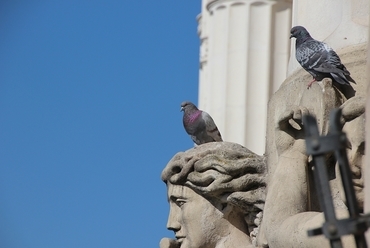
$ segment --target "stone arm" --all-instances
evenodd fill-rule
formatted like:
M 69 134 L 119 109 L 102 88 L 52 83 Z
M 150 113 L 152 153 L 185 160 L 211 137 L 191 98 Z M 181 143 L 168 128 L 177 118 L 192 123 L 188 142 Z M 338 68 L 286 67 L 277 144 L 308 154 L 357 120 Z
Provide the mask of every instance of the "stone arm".
M 302 116 L 308 113 L 307 109 L 300 107 L 293 107 L 292 110 L 287 111 L 281 115 L 278 121 L 275 135 L 277 148 L 279 155 L 279 160 L 273 175 L 270 175 L 268 186 L 263 218 L 263 226 L 264 236 L 270 248 L 280 248 L 299 247 L 303 248 L 330 247 L 329 241 L 323 235 L 312 237 L 308 237 L 307 230 L 321 226 L 324 221 L 323 213 L 310 211 L 308 209 L 309 190 L 308 189 L 308 157 L 305 152 L 304 135 L 303 133 Z M 343 239 L 345 247 L 355 247 L 352 238 Z M 347 215 L 346 211 L 338 210 L 337 215 L 340 219 Z
M 305 151 L 302 121 L 302 115 L 308 113 L 307 109 L 298 107 L 294 107 L 282 114 L 278 120 L 276 128 L 276 142 L 279 158 L 274 174 L 270 176 L 268 187 L 263 219 L 266 237 L 269 247 L 285 247 L 329 247 L 329 242 L 322 237 L 309 238 L 306 231 L 311 228 L 318 227 L 323 221 L 321 212 L 307 212 L 308 200 L 308 185 L 307 170 L 308 158 Z

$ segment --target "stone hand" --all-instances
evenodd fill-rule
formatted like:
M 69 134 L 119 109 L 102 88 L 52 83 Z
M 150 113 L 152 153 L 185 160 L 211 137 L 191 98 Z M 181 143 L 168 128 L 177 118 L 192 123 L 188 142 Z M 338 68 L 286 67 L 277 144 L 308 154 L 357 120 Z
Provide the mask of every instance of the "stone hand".
M 292 106 L 290 109 L 282 113 L 278 120 L 275 134 L 277 150 L 280 155 L 286 151 L 292 149 L 300 152 L 305 155 L 304 133 L 302 119 L 303 115 L 308 114 L 308 110 L 304 107 L 298 106 Z

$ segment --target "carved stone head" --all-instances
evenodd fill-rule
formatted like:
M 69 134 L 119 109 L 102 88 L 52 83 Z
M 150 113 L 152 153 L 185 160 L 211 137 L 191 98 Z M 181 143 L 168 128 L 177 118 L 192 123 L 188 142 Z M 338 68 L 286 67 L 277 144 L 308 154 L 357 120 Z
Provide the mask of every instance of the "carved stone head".
M 255 227 L 256 215 L 262 210 L 265 196 L 265 165 L 264 158 L 235 143 L 221 142 L 212 142 L 195 147 L 185 152 L 177 153 L 170 161 L 162 172 L 162 180 L 166 183 L 170 208 L 167 228 L 174 231 L 177 240 L 162 239 L 160 247 L 201 247 L 205 248 L 224 247 L 244 247 L 252 242 L 253 231 Z

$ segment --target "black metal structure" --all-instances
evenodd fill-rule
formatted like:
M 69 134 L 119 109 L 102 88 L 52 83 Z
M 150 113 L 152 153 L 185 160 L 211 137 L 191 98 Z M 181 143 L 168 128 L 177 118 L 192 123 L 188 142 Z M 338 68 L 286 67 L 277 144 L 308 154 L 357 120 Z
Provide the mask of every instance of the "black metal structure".
M 330 241 L 331 247 L 338 248 L 342 248 L 341 236 L 346 235 L 354 235 L 357 248 L 366 248 L 367 246 L 364 233 L 370 225 L 370 214 L 360 216 L 359 209 L 354 190 L 352 178 L 352 173 L 349 164 L 346 151 L 346 145 L 347 139 L 345 133 L 342 132 L 342 127 L 340 121 L 341 113 L 341 109 L 334 109 L 331 113 L 329 131 L 326 136 L 320 136 L 315 117 L 308 115 L 303 116 L 303 122 L 305 133 L 306 146 L 307 154 L 312 156 L 314 164 L 314 180 L 321 208 L 324 214 L 325 222 L 322 227 L 310 230 L 308 230 L 308 235 L 312 236 L 324 234 Z M 335 214 L 333 201 L 330 188 L 328 174 L 328 169 L 325 160 L 325 156 L 328 152 L 334 154 L 339 166 L 347 204 L 350 217 L 346 219 L 337 219 Z

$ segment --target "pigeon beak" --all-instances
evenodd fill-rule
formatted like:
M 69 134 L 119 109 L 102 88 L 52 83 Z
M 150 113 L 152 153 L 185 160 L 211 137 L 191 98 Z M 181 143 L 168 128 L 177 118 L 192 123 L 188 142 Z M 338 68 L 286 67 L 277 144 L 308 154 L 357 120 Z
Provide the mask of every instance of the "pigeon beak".
M 185 110 L 183 109 L 185 108 L 181 107 L 180 112 L 183 111 Z
M 290 36 L 290 39 L 294 37 L 292 33 Z

